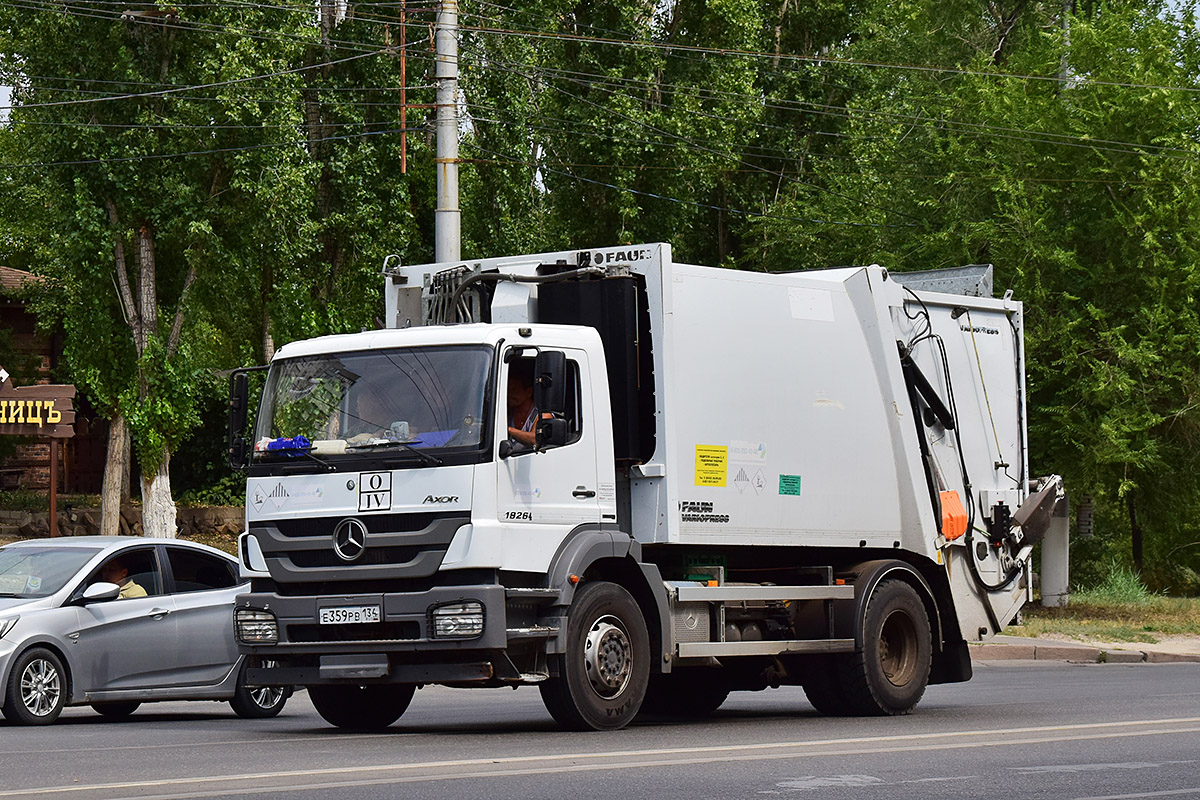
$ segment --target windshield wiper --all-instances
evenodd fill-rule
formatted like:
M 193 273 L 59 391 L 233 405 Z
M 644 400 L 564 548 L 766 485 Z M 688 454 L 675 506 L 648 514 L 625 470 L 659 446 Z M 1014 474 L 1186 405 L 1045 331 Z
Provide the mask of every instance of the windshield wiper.
M 0 598 L 13 598 L 26 597 L 22 594 L 5 592 L 0 592 Z
M 354 450 L 395 447 L 399 447 L 417 456 L 425 463 L 431 466 L 442 466 L 442 460 L 413 446 L 413 443 L 394 440 L 372 439 L 367 442 L 353 445 L 348 445 L 346 450 Z M 419 444 L 420 440 L 412 440 L 411 441 Z

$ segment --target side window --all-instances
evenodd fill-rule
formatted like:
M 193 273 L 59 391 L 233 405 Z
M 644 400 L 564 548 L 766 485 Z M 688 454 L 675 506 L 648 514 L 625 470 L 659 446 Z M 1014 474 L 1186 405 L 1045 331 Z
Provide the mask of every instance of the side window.
M 88 579 L 87 584 L 103 581 L 116 584 L 121 587 L 120 600 L 164 594 L 163 575 L 153 548 L 141 548 L 134 550 L 126 550 L 107 559 Z
M 567 359 L 566 411 L 565 415 L 569 424 L 570 436 L 568 440 L 568 444 L 578 441 L 582 435 L 584 415 L 582 405 L 582 398 L 579 363 L 571 359 Z
M 510 359 L 508 366 L 507 407 L 506 419 L 511 438 L 522 444 L 533 445 L 533 430 L 537 422 L 537 411 L 533 405 L 534 358 L 522 356 Z M 577 442 L 582 434 L 584 420 L 579 361 L 567 358 L 566 363 L 566 399 L 564 417 L 568 423 L 569 436 L 566 444 Z M 521 432 L 527 433 L 527 439 L 522 437 Z
M 168 557 L 174 581 L 174 592 L 179 593 L 234 587 L 239 583 L 234 569 L 234 565 L 224 559 L 209 554 L 178 547 L 168 547 Z

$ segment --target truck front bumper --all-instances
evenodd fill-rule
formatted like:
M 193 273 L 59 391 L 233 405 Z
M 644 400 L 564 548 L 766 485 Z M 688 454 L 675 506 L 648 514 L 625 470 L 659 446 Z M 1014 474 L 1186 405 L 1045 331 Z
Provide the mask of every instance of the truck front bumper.
M 353 681 L 376 682 L 433 683 L 488 680 L 496 676 L 496 661 L 502 660 L 507 641 L 505 588 L 499 585 L 443 586 L 412 593 L 354 593 L 338 595 L 294 596 L 262 591 L 238 596 L 234 614 L 247 609 L 274 614 L 279 637 L 276 643 L 238 641 L 239 652 L 257 657 L 264 666 L 250 669 L 246 679 L 253 685 L 307 685 Z M 463 603 L 478 603 L 482 609 L 482 631 L 472 636 L 439 635 L 434 622 L 434 610 Z M 379 608 L 379 622 L 321 623 L 322 610 L 368 609 Z

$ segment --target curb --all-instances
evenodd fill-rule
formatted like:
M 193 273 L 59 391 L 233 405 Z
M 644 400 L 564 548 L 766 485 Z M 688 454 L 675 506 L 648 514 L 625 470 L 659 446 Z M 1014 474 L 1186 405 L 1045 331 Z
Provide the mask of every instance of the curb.
M 1200 654 L 1116 649 L 1107 649 L 1088 645 L 1015 643 L 1005 642 L 970 643 L 973 660 L 1032 660 L 1085 663 L 1200 663 Z

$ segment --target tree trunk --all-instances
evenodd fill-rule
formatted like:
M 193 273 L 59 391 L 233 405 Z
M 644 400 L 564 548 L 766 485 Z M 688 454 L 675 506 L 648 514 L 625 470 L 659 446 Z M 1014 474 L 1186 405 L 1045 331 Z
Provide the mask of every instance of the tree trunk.
M 143 473 L 141 481 L 143 505 L 142 509 L 143 535 L 147 537 L 162 538 L 175 538 L 177 530 L 176 525 L 176 506 L 172 498 L 169 474 L 170 452 L 164 447 L 158 468 L 151 474 Z
M 107 455 L 102 486 L 100 534 L 105 535 L 118 535 L 120 531 L 120 507 L 127 497 L 130 447 L 128 430 L 124 417 L 118 412 L 110 422 Z
M 1131 495 L 1128 504 L 1131 528 L 1132 555 L 1136 571 L 1140 574 L 1143 568 L 1143 531 L 1137 517 L 1135 501 Z

